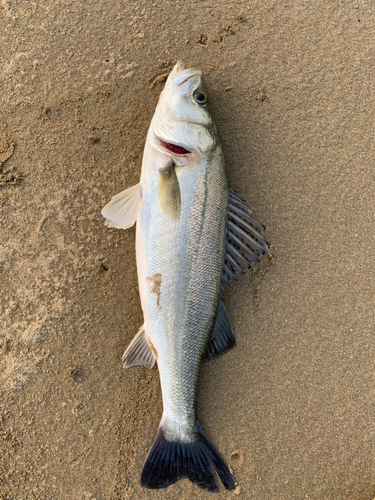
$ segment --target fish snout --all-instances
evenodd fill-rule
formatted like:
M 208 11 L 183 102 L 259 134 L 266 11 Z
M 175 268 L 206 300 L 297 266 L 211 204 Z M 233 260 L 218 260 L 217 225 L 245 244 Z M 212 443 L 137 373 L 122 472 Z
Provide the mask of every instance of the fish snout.
M 187 68 L 185 61 L 179 59 L 175 65 L 171 73 L 170 77 L 173 82 L 174 86 L 178 87 L 194 76 L 202 76 L 202 71 L 198 68 L 195 67 L 191 68 Z
M 186 64 L 184 60 L 178 60 L 175 66 L 176 73 L 177 72 L 182 71 L 186 69 Z

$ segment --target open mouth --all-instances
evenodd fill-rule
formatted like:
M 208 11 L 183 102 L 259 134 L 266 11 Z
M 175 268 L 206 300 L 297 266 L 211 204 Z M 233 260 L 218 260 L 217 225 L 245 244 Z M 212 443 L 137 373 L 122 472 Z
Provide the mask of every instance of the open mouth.
M 178 155 L 183 155 L 193 152 L 181 146 L 171 143 L 166 142 L 159 138 L 158 139 L 158 140 L 161 146 L 171 152 Z

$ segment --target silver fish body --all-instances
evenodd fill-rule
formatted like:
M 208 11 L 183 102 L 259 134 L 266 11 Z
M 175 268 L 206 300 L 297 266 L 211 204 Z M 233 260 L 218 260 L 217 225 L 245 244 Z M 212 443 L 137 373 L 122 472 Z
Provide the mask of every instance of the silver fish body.
M 161 424 L 167 439 L 179 439 L 185 442 L 194 441 L 196 420 L 195 405 L 197 379 L 203 351 L 208 341 L 217 311 L 220 296 L 227 216 L 228 192 L 224 161 L 219 142 L 210 154 L 185 166 L 175 168 L 181 195 L 181 215 L 176 220 L 165 214 L 158 201 L 159 172 L 166 160 L 163 154 L 152 155 L 154 164 L 143 172 L 141 178 L 143 202 L 137 224 L 136 248 L 140 292 L 145 321 L 145 329 L 156 352 L 162 390 L 164 411 Z M 154 284 L 155 278 L 158 282 L 156 293 Z
M 157 434 L 147 456 L 141 475 L 141 484 L 148 488 L 163 488 L 184 477 L 211 491 L 218 491 L 213 468 L 227 489 L 235 488 L 234 481 L 224 461 L 205 435 L 197 419 L 196 410 L 196 392 L 199 369 L 202 359 L 210 359 L 222 354 L 235 345 L 235 340 L 223 302 L 224 289 L 239 272 L 244 272 L 260 259 L 270 246 L 262 236 L 265 228 L 250 216 L 250 211 L 242 199 L 228 189 L 222 148 L 208 104 L 208 98 L 201 72 L 198 68 L 186 68 L 183 62 L 179 61 L 167 79 L 148 132 L 145 148 L 140 182 L 112 198 L 102 211 L 108 226 L 125 229 L 136 223 L 136 249 L 138 276 L 144 323 L 124 353 L 124 368 L 142 364 L 150 368 L 157 362 L 161 383 L 163 402 L 163 413 Z

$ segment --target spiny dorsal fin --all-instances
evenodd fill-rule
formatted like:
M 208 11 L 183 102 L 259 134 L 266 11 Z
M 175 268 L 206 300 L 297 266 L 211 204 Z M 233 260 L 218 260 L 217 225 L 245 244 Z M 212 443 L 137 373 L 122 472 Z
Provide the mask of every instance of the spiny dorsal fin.
M 143 365 L 150 369 L 154 366 L 155 358 L 150 346 L 149 342 L 146 336 L 144 325 L 142 325 L 138 332 L 133 339 L 125 351 L 122 357 L 122 361 L 124 361 L 123 368 L 129 368 L 133 366 L 139 365 Z
M 237 344 L 236 343 L 235 339 L 225 307 L 222 299 L 220 299 L 219 307 L 210 340 L 202 356 L 202 361 L 207 361 L 218 357 L 228 351 Z
M 105 224 L 109 227 L 113 227 L 121 229 L 126 229 L 134 225 L 140 210 L 142 198 L 141 188 L 140 183 L 125 190 L 114 196 L 108 204 L 101 211 L 102 215 L 107 219 Z
M 236 275 L 241 272 L 245 272 L 255 264 L 260 261 L 261 256 L 267 252 L 270 245 L 262 235 L 265 229 L 265 227 L 250 216 L 251 209 L 246 204 L 246 202 L 236 195 L 233 190 L 229 189 L 227 234 L 226 241 L 226 252 L 224 260 L 222 284 L 223 289 L 235 279 Z

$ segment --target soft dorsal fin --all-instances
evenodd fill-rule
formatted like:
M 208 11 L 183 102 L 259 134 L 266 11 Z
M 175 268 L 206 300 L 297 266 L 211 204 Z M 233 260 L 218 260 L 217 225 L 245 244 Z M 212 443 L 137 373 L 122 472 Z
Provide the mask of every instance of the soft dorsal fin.
M 223 289 L 234 280 L 237 274 L 241 272 L 245 272 L 255 264 L 260 261 L 261 256 L 267 252 L 270 245 L 262 235 L 265 229 L 265 227 L 250 216 L 251 209 L 246 204 L 246 202 L 236 195 L 230 188 L 228 191 L 228 216 L 226 246 L 226 251 L 224 260 L 222 284 Z
M 142 198 L 141 185 L 138 184 L 125 190 L 114 196 L 108 204 L 101 211 L 102 215 L 107 219 L 105 224 L 109 227 L 113 227 L 121 229 L 126 229 L 134 225 L 140 210 Z
M 129 368 L 133 366 L 139 365 L 143 365 L 150 369 L 154 366 L 155 358 L 148 340 L 147 336 L 146 338 L 145 328 L 143 324 L 125 351 L 122 357 L 122 361 L 124 361 L 123 368 Z
M 236 345 L 235 339 L 225 307 L 222 299 L 220 299 L 219 307 L 210 340 L 202 356 L 202 361 L 207 361 L 218 357 L 226 352 Z

